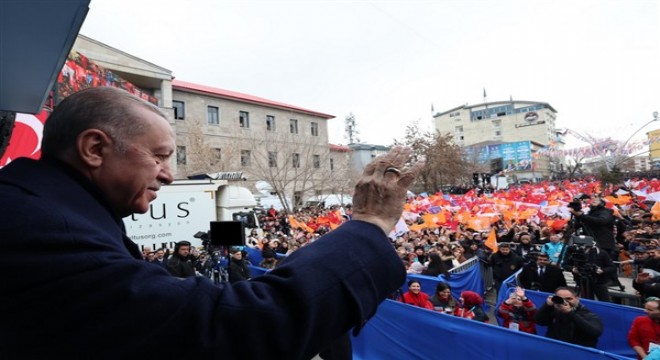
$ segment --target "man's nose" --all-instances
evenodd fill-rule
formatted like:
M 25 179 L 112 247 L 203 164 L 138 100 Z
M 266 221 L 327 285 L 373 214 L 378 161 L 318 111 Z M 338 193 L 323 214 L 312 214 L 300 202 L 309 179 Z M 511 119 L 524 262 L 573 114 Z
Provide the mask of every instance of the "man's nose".
M 162 163 L 162 167 L 160 172 L 158 175 L 158 179 L 161 183 L 165 184 L 169 184 L 173 182 L 173 177 L 171 169 L 170 163 L 171 162 L 167 161 Z

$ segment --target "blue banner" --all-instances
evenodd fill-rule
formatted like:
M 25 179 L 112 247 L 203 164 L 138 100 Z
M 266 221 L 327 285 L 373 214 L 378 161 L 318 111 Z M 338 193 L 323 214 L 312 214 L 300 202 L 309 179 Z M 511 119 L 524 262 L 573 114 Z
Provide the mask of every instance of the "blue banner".
M 477 359 L 538 360 L 577 359 L 627 359 L 618 355 L 511 330 L 493 325 L 461 318 L 392 301 L 387 299 L 379 308 L 375 316 L 370 320 L 357 337 L 352 337 L 353 351 L 353 358 L 366 360 L 377 359 L 383 360 L 392 359 L 433 359 L 472 360 Z

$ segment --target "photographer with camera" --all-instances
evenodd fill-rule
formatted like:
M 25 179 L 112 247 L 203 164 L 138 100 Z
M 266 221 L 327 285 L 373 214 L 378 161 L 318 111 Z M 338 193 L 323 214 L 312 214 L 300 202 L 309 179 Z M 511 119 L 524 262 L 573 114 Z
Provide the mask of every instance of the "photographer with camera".
M 612 260 L 618 260 L 618 251 L 615 246 L 614 229 L 615 218 L 612 211 L 604 206 L 604 202 L 599 196 L 594 194 L 590 199 L 589 211 L 586 215 L 582 210 L 580 201 L 586 196 L 578 196 L 573 202 L 569 204 L 569 211 L 574 217 L 577 223 L 576 228 L 581 228 L 584 235 L 592 236 L 594 239 L 598 248 L 606 252 Z M 578 231 L 578 235 L 582 235 Z
M 548 327 L 546 337 L 586 347 L 596 347 L 599 338 L 603 331 L 603 325 L 599 317 L 579 302 L 579 298 L 577 294 L 574 290 L 567 287 L 561 287 L 555 290 L 555 295 L 548 296 L 545 302 L 534 317 L 534 322 L 539 325 Z
M 552 292 L 559 287 L 565 287 L 567 284 L 562 270 L 557 266 L 550 264 L 549 257 L 546 253 L 539 253 L 536 257 L 536 262 L 527 264 L 524 267 L 518 279 L 522 287 L 526 289 L 545 292 Z

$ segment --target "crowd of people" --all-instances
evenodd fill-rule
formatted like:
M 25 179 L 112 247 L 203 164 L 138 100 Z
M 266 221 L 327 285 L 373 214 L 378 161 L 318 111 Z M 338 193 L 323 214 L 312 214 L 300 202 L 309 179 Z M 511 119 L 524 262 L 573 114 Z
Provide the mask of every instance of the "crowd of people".
M 615 281 L 617 270 L 612 261 L 629 257 L 623 270 L 635 275 L 634 286 L 643 298 L 646 315 L 634 321 L 628 339 L 639 358 L 649 357 L 658 341 L 658 297 L 660 288 L 657 210 L 631 190 L 604 191 L 598 182 L 581 183 L 590 190 L 589 203 L 570 206 L 571 223 L 550 210 L 561 192 L 575 196 L 575 184 L 541 184 L 548 193 L 524 187 L 475 197 L 476 191 L 468 191 L 460 200 L 439 195 L 405 198 L 423 163 L 409 164 L 411 150 L 397 146 L 368 165 L 356 187 L 353 206 L 340 209 L 307 208 L 292 214 L 269 209 L 262 214 L 261 228 L 247 238 L 247 245 L 261 252 L 263 260 L 257 265 L 269 270 L 265 276 L 251 278 L 247 248 L 226 248 L 228 283 L 220 286 L 199 278 L 221 263 L 213 249 L 196 249 L 186 240 L 179 241 L 169 257 L 167 249 L 140 249 L 126 237 L 122 217 L 147 211 L 161 185 L 173 182 L 170 159 L 176 148 L 167 118 L 157 107 L 115 88 L 92 88 L 70 95 L 56 108 L 45 125 L 41 160 L 17 159 L 0 170 L 0 191 L 6 206 L 0 209 L 4 222 L 0 229 L 4 255 L 0 264 L 6 276 L 0 298 L 3 318 L 0 347 L 8 358 L 87 357 L 102 348 L 105 357 L 211 357 L 223 349 L 229 358 L 309 358 L 317 354 L 350 354 L 349 329 L 359 332 L 384 299 L 392 297 L 404 282 L 406 273 L 450 277 L 450 269 L 475 258 L 491 267 L 496 288 L 522 267 L 521 284 L 497 310 L 508 328 L 534 333 L 534 324 L 548 326 L 548 337 L 585 346 L 595 346 L 604 328 L 600 318 L 579 302 L 587 287 L 599 301 L 610 301 L 603 288 Z M 405 303 L 477 321 L 489 321 L 482 295 L 470 289 L 462 290 L 458 299 L 453 298 L 448 284 L 438 285 L 432 297 L 424 293 L 419 282 L 409 281 L 408 291 L 395 298 Z M 524 289 L 551 289 L 558 285 L 538 310 L 528 300 Z M 557 268 L 572 273 L 580 289 L 565 287 Z M 166 337 L 179 340 L 165 349 L 141 346 Z M 254 334 L 261 346 L 247 346 L 244 333 Z M 510 196 L 526 202 L 512 213 Z M 660 181 L 649 180 L 646 186 L 660 193 Z M 279 332 L 272 334 L 272 324 L 277 324 Z
M 617 212 L 606 206 L 601 193 L 583 198 L 583 208 L 572 210 L 572 221 L 528 219 L 507 223 L 503 218 L 493 222 L 491 231 L 476 231 L 460 223 L 453 230 L 449 225 L 391 234 L 391 242 L 409 274 L 418 274 L 451 279 L 450 270 L 473 258 L 492 268 L 494 287 L 497 292 L 505 280 L 520 270 L 518 277 L 519 285 L 495 311 L 495 315 L 502 319 L 503 326 L 514 330 L 536 334 L 536 325 L 549 326 L 546 336 L 579 345 L 595 347 L 604 327 L 599 318 L 578 301 L 581 297 L 610 302 L 609 287 L 618 287 L 617 274 L 634 276 L 633 286 L 637 291 L 651 320 L 638 320 L 631 331 L 630 342 L 637 354 L 649 353 L 649 333 L 660 339 L 660 326 L 656 300 L 645 301 L 660 297 L 660 250 L 658 242 L 659 227 L 648 206 L 615 207 Z M 189 244 L 178 244 L 169 260 L 164 253 L 168 250 L 145 251 L 145 258 L 167 268 L 173 276 L 213 275 L 214 269 L 226 266 L 230 283 L 250 279 L 249 264 L 269 270 L 275 268 L 280 260 L 336 228 L 326 223 L 319 225 L 316 218 L 338 218 L 340 224 L 350 219 L 352 210 L 349 205 L 344 207 L 321 208 L 315 207 L 301 209 L 292 214 L 272 208 L 262 211 L 259 220 L 261 228 L 252 230 L 245 245 L 261 252 L 262 260 L 255 264 L 251 263 L 247 252 L 240 248 L 229 249 L 229 263 L 222 265 L 203 249 L 190 248 Z M 417 280 L 410 280 L 407 291 L 394 297 L 404 303 L 468 319 L 487 322 L 493 321 L 484 310 L 484 297 L 474 291 L 464 290 L 458 299 L 452 297 L 449 283 L 440 282 L 432 296 L 426 294 Z M 539 309 L 525 295 L 525 289 L 552 293 Z M 567 287 L 565 272 L 572 274 L 576 287 Z M 592 244 L 573 243 L 581 236 L 594 239 Z M 489 236 L 494 236 L 496 247 L 488 246 Z M 292 227 L 291 220 L 305 226 Z M 415 220 L 409 220 L 407 226 L 414 226 Z
M 518 279 L 520 285 L 494 313 L 502 319 L 506 328 L 536 334 L 536 324 L 548 326 L 547 337 L 594 348 L 603 329 L 600 319 L 579 301 L 580 297 L 612 302 L 609 292 L 610 288 L 624 290 L 616 276 L 636 274 L 633 284 L 646 308 L 648 300 L 660 295 L 660 248 L 657 240 L 660 229 L 651 210 L 652 203 L 609 207 L 602 193 L 594 193 L 583 198 L 580 209 L 571 210 L 571 221 L 556 221 L 560 217 L 535 218 L 507 223 L 503 218 L 493 222 L 491 231 L 476 231 L 460 224 L 455 228 L 444 226 L 400 233 L 392 237 L 392 242 L 409 274 L 451 277 L 449 270 L 474 257 L 491 267 L 496 291 L 502 282 L 521 269 Z M 482 296 L 469 290 L 463 291 L 459 299 L 453 298 L 448 283 L 441 283 L 432 296 L 426 295 L 418 281 L 412 280 L 408 283 L 408 291 L 398 296 L 398 300 L 411 305 L 480 321 L 489 321 L 488 315 L 483 309 L 484 300 Z M 289 253 L 292 246 L 299 248 L 314 240 L 316 234 L 288 227 L 287 217 L 273 210 L 263 218 L 265 236 L 279 248 L 283 242 L 289 242 Z M 525 289 L 553 293 L 539 309 L 524 295 Z M 294 215 L 302 221 L 325 215 L 338 209 L 305 209 Z M 491 232 L 495 234 L 496 251 L 486 243 Z M 571 274 L 577 287 L 568 287 L 564 272 Z M 592 243 L 582 243 L 575 237 L 591 239 Z M 350 217 L 350 207 L 341 210 L 346 217 Z M 320 227 L 320 234 L 332 229 Z M 255 241 L 257 245 L 263 248 L 264 241 Z M 416 222 L 409 220 L 407 226 L 412 227 Z M 654 319 L 655 329 L 660 329 L 658 322 Z M 648 343 L 642 346 L 648 354 Z M 631 348 L 634 342 L 632 329 L 631 334 Z M 660 331 L 653 332 L 660 340 Z

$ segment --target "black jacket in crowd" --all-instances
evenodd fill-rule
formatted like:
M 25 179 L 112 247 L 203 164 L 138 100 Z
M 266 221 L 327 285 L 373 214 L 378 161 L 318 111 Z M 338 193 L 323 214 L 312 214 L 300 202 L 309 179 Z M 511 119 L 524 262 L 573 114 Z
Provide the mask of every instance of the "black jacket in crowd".
M 563 264 L 565 270 L 572 271 L 572 267 L 578 267 L 580 274 L 576 276 L 576 281 L 582 276 L 593 276 L 594 284 L 608 284 L 616 275 L 617 268 L 612 261 L 608 253 L 599 249 L 594 247 L 582 249 L 569 248 L 566 253 Z M 595 267 L 599 267 L 603 270 L 603 274 L 595 274 L 595 272 L 588 270 L 595 270 Z
M 188 277 L 193 277 L 196 275 L 193 261 L 191 256 L 184 258 L 175 253 L 167 261 L 167 269 L 172 276 L 183 278 Z
M 534 317 L 534 321 L 539 325 L 548 327 L 546 336 L 550 338 L 570 343 L 587 347 L 596 347 L 599 338 L 603 331 L 603 325 L 599 317 L 584 306 L 580 304 L 571 312 L 567 314 L 562 313 L 546 303 L 545 302 Z
M 597 246 L 602 249 L 610 251 L 615 248 L 614 229 L 615 218 L 611 210 L 601 205 L 594 207 L 590 207 L 589 213 L 580 215 L 577 217 L 584 229 L 584 235 L 593 236 Z
M 247 264 L 247 261 L 243 260 L 244 259 L 239 260 L 231 258 L 228 272 L 229 278 L 229 283 L 234 283 L 238 281 L 246 280 L 250 279 L 250 271 Z
M 523 259 L 512 251 L 508 255 L 504 255 L 500 252 L 495 253 L 491 256 L 490 261 L 493 271 L 493 275 L 494 279 L 501 282 L 505 280 L 518 270 L 523 266 Z

